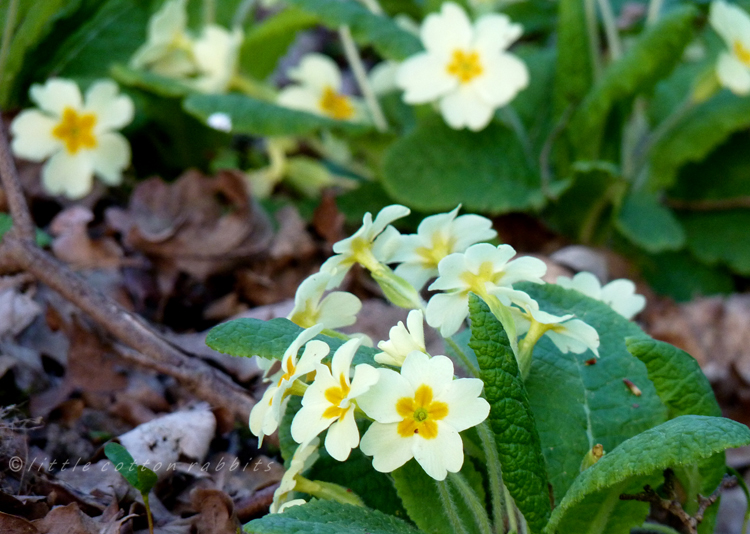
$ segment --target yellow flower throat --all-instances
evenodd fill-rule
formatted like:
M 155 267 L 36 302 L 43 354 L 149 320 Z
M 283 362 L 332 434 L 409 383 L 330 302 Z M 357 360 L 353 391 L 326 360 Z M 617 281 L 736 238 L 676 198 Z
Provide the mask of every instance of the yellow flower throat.
M 446 418 L 449 412 L 447 403 L 433 400 L 433 391 L 428 385 L 422 384 L 415 392 L 414 398 L 405 397 L 398 400 L 396 407 L 397 413 L 404 418 L 397 426 L 398 434 L 402 437 L 407 438 L 418 434 L 425 439 L 435 439 L 438 435 L 438 426 L 436 421 Z
M 483 73 L 483 68 L 477 52 L 466 52 L 458 49 L 453 52 L 451 61 L 446 68 L 448 73 L 458 78 L 460 83 L 464 84 L 471 81 Z
M 750 67 L 750 50 L 744 47 L 741 41 L 735 40 L 733 44 L 733 50 L 736 56 L 745 66 Z
M 320 100 L 319 105 L 323 112 L 332 118 L 339 120 L 348 120 L 354 115 L 354 109 L 348 97 L 338 93 L 330 87 L 326 87 Z
M 80 115 L 75 109 L 68 107 L 64 109 L 62 118 L 60 122 L 52 131 L 52 135 L 65 143 L 65 147 L 69 154 L 74 155 L 82 148 L 89 149 L 94 149 L 97 145 L 97 140 L 93 133 L 93 129 L 97 121 L 96 115 L 91 113 L 87 114 L 81 113 Z

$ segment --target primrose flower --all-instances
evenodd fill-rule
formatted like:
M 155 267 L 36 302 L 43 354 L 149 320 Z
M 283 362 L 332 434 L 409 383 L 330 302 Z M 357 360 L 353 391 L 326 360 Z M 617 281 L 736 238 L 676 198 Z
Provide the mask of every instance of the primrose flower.
M 320 54 L 309 54 L 302 58 L 299 66 L 289 71 L 289 78 L 298 83 L 283 89 L 279 94 L 277 102 L 283 106 L 320 115 L 337 120 L 363 120 L 365 116 L 363 103 L 357 98 L 342 93 L 342 78 L 340 70 L 333 60 Z
M 298 442 L 306 442 L 328 428 L 325 443 L 326 450 L 337 461 L 345 461 L 353 448 L 359 444 L 360 438 L 354 415 L 355 408 L 354 399 L 367 392 L 377 381 L 380 375 L 376 369 L 366 364 L 360 364 L 355 367 L 353 377 L 350 381 L 351 363 L 361 341 L 353 338 L 341 346 L 333 356 L 330 369 L 325 365 L 320 364 L 316 366 L 316 379 L 306 390 L 302 400 L 302 407 L 293 420 L 291 428 L 292 437 Z
M 331 329 L 352 325 L 356 322 L 356 316 L 362 306 L 361 301 L 353 294 L 346 292 L 332 292 L 320 301 L 331 278 L 331 273 L 318 272 L 305 279 L 298 288 L 295 297 L 295 306 L 288 316 L 289 320 L 302 327 L 307 328 L 321 323 L 324 328 Z
M 319 457 L 318 450 L 320 439 L 316 437 L 308 442 L 301 444 L 294 453 L 289 467 L 282 477 L 279 486 L 274 493 L 273 500 L 270 509 L 270 513 L 282 513 L 285 509 L 290 507 L 307 503 L 302 499 L 298 499 L 290 500 L 290 497 L 296 486 L 296 477 L 300 475 L 306 470 L 312 467 Z
M 405 359 L 411 352 L 418 351 L 423 353 L 427 353 L 425 346 L 423 323 L 423 313 L 419 310 L 411 310 L 407 317 L 408 330 L 400 320 L 397 325 L 391 328 L 389 332 L 389 340 L 379 342 L 378 347 L 383 351 L 374 356 L 375 361 L 381 364 L 394 366 L 398 367 L 402 366 Z
M 239 50 L 243 40 L 243 33 L 239 28 L 235 28 L 230 32 L 221 26 L 210 24 L 205 27 L 198 39 L 193 42 L 193 54 L 197 68 L 197 73 L 195 77 L 187 82 L 192 87 L 201 92 L 208 93 L 223 93 L 227 90 L 236 71 L 236 67 L 239 54 Z
M 532 307 L 526 307 L 522 310 L 514 308 L 509 309 L 514 317 L 519 334 L 527 333 L 526 339 L 532 339 L 534 343 L 543 335 L 547 336 L 557 347 L 563 353 L 572 352 L 578 354 L 583 353 L 587 350 L 591 350 L 598 358 L 599 336 L 596 330 L 591 326 L 579 319 L 574 319 L 574 315 L 568 314 L 561 316 L 557 316 Z
M 464 253 L 455 253 L 447 256 L 438 264 L 439 278 L 429 286 L 429 290 L 441 290 L 445 292 L 433 296 L 426 307 L 426 317 L 429 325 L 440 330 L 443 337 L 451 336 L 458 330 L 468 314 L 468 296 L 471 291 L 486 300 L 491 296 L 497 297 L 505 307 L 515 302 L 536 308 L 536 303 L 524 292 L 513 289 L 512 284 L 523 281 L 543 283 L 542 277 L 546 272 L 546 265 L 541 260 L 531 257 L 523 257 L 509 262 L 516 252 L 510 245 L 493 246 L 485 243 L 471 245 Z
M 470 245 L 495 238 L 497 233 L 492 229 L 492 221 L 477 215 L 469 214 L 456 217 L 460 206 L 450 212 L 427 217 L 418 225 L 417 234 L 401 235 L 398 239 L 398 246 L 389 260 L 401 264 L 393 271 L 420 290 L 430 278 L 437 276 L 439 262 L 449 254 L 464 252 Z
M 363 437 L 360 447 L 365 454 L 373 457 L 373 467 L 380 472 L 391 472 L 414 457 L 428 475 L 437 480 L 444 480 L 448 472 L 459 472 L 463 463 L 463 445 L 459 432 L 479 424 L 486 419 L 490 410 L 488 402 L 480 396 L 484 383 L 478 379 L 454 379 L 452 362 L 444 356 L 429 357 L 425 354 L 415 351 L 407 357 L 399 373 L 389 369 L 379 368 L 380 379 L 369 391 L 358 399 L 358 403 L 368 416 L 375 420 Z
M 275 383 L 269 386 L 261 399 L 251 410 L 249 424 L 251 432 L 259 438 L 259 447 L 262 443 L 263 437 L 272 433 L 276 430 L 284 412 L 284 401 L 289 390 L 297 379 L 313 371 L 330 350 L 327 344 L 321 341 L 312 339 L 322 331 L 323 325 L 317 325 L 302 331 L 285 352 L 281 360 L 281 370 L 271 378 Z M 301 347 L 306 344 L 303 355 L 298 359 L 298 353 Z
M 509 103 L 517 93 L 529 84 L 529 73 L 524 63 L 505 50 L 523 34 L 521 25 L 512 23 L 506 15 L 490 14 L 480 17 L 473 26 L 463 9 L 453 2 L 442 3 L 441 11 L 427 16 L 422 25 L 420 35 L 425 51 L 409 58 L 401 65 L 397 77 L 397 83 L 405 92 L 403 98 L 406 103 L 419 104 L 438 101 L 443 118 L 454 129 L 468 128 L 475 131 L 480 130 L 488 125 L 496 109 Z
M 722 0 L 715 0 L 711 5 L 709 19 L 711 25 L 726 43 L 728 50 L 721 53 L 719 57 L 716 69 L 717 76 L 722 86 L 726 87 L 736 94 L 741 95 L 746 95 L 750 93 L 750 16 L 743 10 Z
M 377 271 L 382 269 L 381 263 L 389 254 L 385 250 L 394 240 L 396 230 L 391 227 L 391 231 L 385 231 L 390 223 L 409 214 L 410 210 L 404 206 L 398 205 L 391 205 L 382 209 L 373 222 L 371 213 L 367 212 L 363 219 L 363 225 L 351 236 L 334 244 L 333 250 L 336 254 L 323 263 L 320 270 L 332 274 L 328 287 L 330 289 L 339 286 L 349 270 L 355 263 L 359 263 L 371 271 Z
M 645 308 L 646 301 L 645 297 L 635 293 L 635 285 L 632 281 L 625 279 L 614 280 L 602 287 L 598 279 L 594 274 L 587 272 L 579 272 L 572 279 L 564 276 L 559 276 L 556 284 L 568 289 L 573 289 L 585 295 L 605 303 L 618 313 L 627 319 L 631 319 Z
M 12 148 L 15 155 L 29 160 L 38 162 L 49 159 L 42 169 L 42 184 L 52 194 L 63 194 L 71 198 L 81 198 L 92 190 L 94 173 L 107 185 L 117 185 L 121 182 L 123 169 L 129 164 L 131 155 L 129 144 L 125 137 L 114 131 L 132 122 L 134 111 L 133 101 L 127 96 L 118 94 L 118 86 L 111 80 L 97 81 L 91 85 L 83 100 L 78 85 L 71 81 L 62 79 L 50 79 L 43 85 L 32 85 L 30 92 L 31 99 L 38 105 L 39 109 L 25 110 L 14 119 L 10 128 L 13 135 Z

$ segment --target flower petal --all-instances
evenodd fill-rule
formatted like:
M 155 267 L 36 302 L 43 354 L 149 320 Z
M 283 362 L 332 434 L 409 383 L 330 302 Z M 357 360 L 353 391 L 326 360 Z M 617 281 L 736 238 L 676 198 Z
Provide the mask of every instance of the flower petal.
M 63 143 L 52 135 L 52 131 L 59 122 L 33 108 L 22 112 L 13 121 L 10 128 L 13 135 L 12 146 L 13 153 L 19 157 L 33 161 L 41 161 L 47 158 L 57 151 L 65 148 Z
M 321 94 L 310 88 L 301 86 L 290 86 L 281 90 L 277 98 L 277 103 L 282 106 L 315 114 L 321 115 L 322 111 L 319 106 Z
M 444 2 L 439 13 L 432 13 L 425 18 L 420 31 L 420 37 L 427 51 L 448 58 L 456 48 L 464 50 L 470 46 L 473 32 L 471 23 L 466 13 L 460 6 L 453 2 Z
M 30 97 L 42 110 L 59 117 L 62 115 L 65 108 L 71 108 L 75 110 L 80 110 L 82 106 L 82 99 L 80 91 L 78 87 L 74 82 L 64 79 L 54 78 L 48 80 L 44 85 L 34 84 L 30 90 Z
M 321 93 L 328 87 L 339 93 L 341 86 L 341 74 L 339 68 L 333 60 L 326 56 L 314 53 L 304 56 L 297 67 L 290 70 L 288 74 L 289 78 L 301 84 L 309 87 Z
M 362 395 L 378 382 L 380 375 L 377 369 L 367 364 L 360 364 L 355 367 L 354 376 L 351 383 L 349 397 L 350 399 L 354 399 Z
M 329 329 L 335 329 L 346 326 L 350 326 L 356 322 L 356 316 L 362 308 L 362 304 L 359 298 L 352 294 L 347 292 L 332 292 L 323 299 L 320 303 L 318 321 L 323 324 Z
M 421 290 L 424 285 L 432 278 L 438 275 L 438 270 L 435 268 L 426 268 L 420 263 L 401 263 L 393 272 L 405 280 L 418 290 Z
M 475 25 L 474 40 L 474 47 L 478 49 L 484 55 L 495 55 L 505 50 L 522 35 L 523 28 L 520 24 L 512 23 L 511 19 L 506 15 L 502 14 L 487 14 L 478 19 Z
M 133 101 L 126 95 L 119 95 L 119 89 L 116 83 L 110 80 L 102 80 L 93 84 L 86 93 L 84 110 L 95 114 L 97 119 L 94 131 L 100 132 L 124 127 L 132 121 L 134 114 L 134 108 Z
M 515 56 L 507 53 L 488 61 L 483 75 L 476 78 L 473 84 L 474 89 L 483 102 L 495 108 L 501 107 L 509 103 L 517 94 L 521 90 L 527 87 L 529 83 L 529 73 L 525 63 Z
M 92 190 L 94 169 L 92 159 L 88 153 L 83 150 L 74 156 L 69 155 L 67 151 L 61 150 L 52 156 L 42 169 L 42 182 L 46 190 L 53 195 L 61 194 L 73 199 L 82 198 Z
M 403 417 L 398 414 L 396 407 L 398 400 L 404 397 L 413 397 L 414 391 L 406 380 L 399 373 L 389 369 L 381 368 L 377 370 L 380 376 L 376 384 L 371 387 L 368 391 L 357 398 L 357 404 L 368 416 L 381 423 L 396 423 L 402 421 Z
M 506 286 L 523 281 L 527 281 L 541 284 L 545 282 L 541 278 L 546 274 L 547 266 L 542 260 L 529 256 L 524 256 L 508 263 L 504 269 L 504 274 L 499 283 Z
M 436 480 L 444 480 L 449 472 L 458 472 L 463 464 L 463 444 L 460 436 L 456 430 L 448 424 L 438 421 L 438 434 L 436 438 L 432 439 L 414 438 L 413 449 L 414 457 L 427 474 Z
M 396 82 L 399 88 L 404 90 L 403 101 L 410 104 L 419 104 L 431 102 L 442 96 L 454 91 L 458 86 L 458 79 L 449 74 L 446 68 L 446 61 L 437 56 L 429 53 L 421 53 L 408 58 L 399 68 L 396 75 Z
M 490 408 L 489 403 L 484 399 L 480 397 L 484 384 L 480 379 L 455 379 L 437 399 L 448 404 L 449 408 L 448 414 L 442 421 L 459 432 L 479 424 L 486 419 L 489 414 Z
M 746 95 L 750 93 L 750 70 L 734 56 L 724 51 L 719 57 L 716 73 L 721 85 L 729 89 L 737 95 Z
M 98 135 L 96 148 L 90 151 L 92 161 L 95 173 L 107 184 L 112 186 L 121 184 L 122 179 L 122 171 L 129 165 L 131 157 L 130 145 L 125 137 L 115 131 Z
M 363 453 L 369 456 L 373 456 L 373 468 L 380 472 L 388 473 L 402 466 L 413 457 L 412 446 L 413 437 L 404 438 L 399 435 L 397 429 L 397 423 L 383 424 L 375 422 L 370 427 L 361 440 L 360 447 Z
M 425 354 L 418 351 L 415 351 L 408 355 L 402 367 L 401 374 L 409 383 L 415 392 L 422 385 L 428 385 L 432 390 L 433 398 L 441 396 L 444 391 L 451 386 L 454 376 L 454 369 L 452 361 L 448 358 L 444 356 L 435 356 L 431 358 Z
M 359 431 L 355 420 L 353 407 L 345 413 L 343 417 L 334 423 L 329 429 L 325 441 L 325 445 L 326 449 L 331 456 L 338 461 L 343 462 L 348 458 L 353 448 L 357 447 L 360 441 Z
M 442 336 L 447 337 L 451 336 L 457 332 L 463 323 L 469 312 L 468 307 L 468 296 L 457 293 L 451 294 L 437 294 L 432 297 L 428 303 L 426 310 L 426 319 L 428 324 L 434 328 L 439 328 Z
M 495 108 L 489 103 L 485 102 L 471 86 L 460 87 L 454 92 L 443 97 L 440 101 L 440 107 L 441 113 L 447 124 L 454 129 L 459 129 L 468 128 L 473 131 L 479 131 L 486 127 L 492 119 Z

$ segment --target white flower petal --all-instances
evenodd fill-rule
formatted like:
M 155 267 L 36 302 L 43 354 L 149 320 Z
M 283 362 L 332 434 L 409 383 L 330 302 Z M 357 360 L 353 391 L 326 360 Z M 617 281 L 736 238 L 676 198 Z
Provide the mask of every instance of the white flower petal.
M 421 53 L 407 59 L 398 69 L 396 79 L 397 86 L 404 90 L 403 101 L 410 104 L 419 104 L 431 102 L 442 96 L 454 91 L 458 86 L 458 80 L 447 72 L 445 60 L 428 53 Z
M 282 106 L 315 114 L 322 114 L 320 107 L 321 94 L 310 88 L 302 86 L 290 86 L 281 90 L 277 98 L 277 103 Z
M 353 448 L 356 448 L 359 443 L 359 434 L 354 415 L 354 408 L 347 410 L 344 416 L 332 425 L 328 431 L 325 442 L 326 449 L 331 456 L 338 461 L 344 462 L 349 456 Z
M 454 428 L 438 420 L 438 436 L 433 439 L 414 438 L 413 447 L 414 457 L 427 474 L 436 480 L 444 480 L 449 472 L 459 472 L 463 464 L 463 444 L 460 436 Z
M 453 252 L 465 252 L 468 247 L 476 243 L 493 239 L 497 236 L 497 232 L 493 229 L 493 225 L 492 221 L 484 217 L 472 214 L 468 214 L 457 217 L 452 224 L 452 231 L 456 239 Z
M 38 162 L 47 158 L 56 152 L 64 149 L 63 143 L 52 135 L 52 131 L 59 121 L 48 116 L 35 109 L 30 109 L 22 112 L 12 122 L 10 128 L 13 138 L 11 147 L 14 154 L 19 157 Z
M 337 349 L 333 356 L 331 366 L 332 377 L 338 382 L 339 380 L 339 375 L 344 376 L 347 384 L 349 383 L 349 375 L 351 363 L 356 352 L 361 344 L 360 340 L 356 339 L 352 339 L 347 341 Z
M 427 282 L 438 274 L 437 268 L 426 268 L 420 263 L 402 263 L 394 269 L 394 273 L 402 278 L 418 290 L 421 290 Z
M 426 319 L 428 324 L 434 328 L 439 328 L 442 336 L 447 337 L 451 336 L 457 332 L 463 323 L 469 312 L 468 307 L 468 296 L 455 293 L 451 294 L 437 294 L 431 297 L 426 309 Z
M 418 351 L 415 351 L 408 355 L 402 367 L 401 374 L 409 383 L 415 392 L 422 384 L 431 387 L 434 398 L 440 397 L 445 390 L 450 387 L 453 382 L 454 374 L 454 369 L 452 361 L 448 358 L 444 356 L 435 356 L 431 358 L 425 354 Z
M 601 289 L 601 300 L 611 306 L 615 312 L 617 312 L 629 320 L 645 308 L 646 300 L 644 296 L 635 293 L 635 285 L 632 281 L 625 279 L 619 279 L 610 282 Z
M 507 262 L 517 253 L 512 246 L 506 244 L 502 244 L 496 247 L 490 244 L 484 243 L 481 243 L 470 246 L 465 253 L 467 267 L 476 274 L 484 263 L 491 263 L 493 270 L 497 272 L 505 270 Z
M 517 94 L 521 90 L 527 87 L 529 83 L 529 73 L 525 63 L 512 54 L 504 53 L 488 62 L 483 75 L 477 77 L 473 84 L 473 88 L 484 103 L 495 108 L 501 107 L 509 103 Z
M 271 402 L 277 388 L 274 386 L 269 386 L 260 401 L 252 408 L 249 419 L 249 426 L 252 433 L 259 438 L 259 447 L 262 443 L 263 437 L 275 431 L 271 409 Z M 278 421 L 276 421 L 276 426 L 278 425 Z M 269 430 L 267 433 L 265 430 Z
M 512 261 L 507 264 L 504 269 L 504 274 L 499 283 L 506 285 L 511 285 L 518 282 L 527 281 L 541 284 L 545 282 L 541 278 L 546 274 L 547 266 L 542 260 L 529 256 L 525 256 Z
M 444 2 L 439 13 L 432 13 L 425 18 L 420 30 L 420 37 L 427 51 L 448 58 L 456 48 L 467 49 L 471 43 L 473 31 L 471 23 L 465 11 L 458 4 L 451 2 Z
M 724 40 L 730 49 L 733 47 L 735 41 L 739 41 L 744 44 L 750 44 L 747 42 L 750 38 L 750 16 L 743 10 L 737 6 L 728 3 L 722 0 L 717 0 L 711 3 L 709 18 L 711 24 L 716 31 Z
M 473 131 L 479 131 L 486 127 L 492 119 L 494 111 L 494 107 L 480 98 L 475 90 L 470 86 L 461 86 L 454 92 L 443 97 L 440 101 L 440 107 L 441 113 L 447 124 L 454 129 L 459 129 L 468 128 Z
M 395 204 L 384 207 L 378 214 L 372 224 L 371 231 L 367 234 L 370 236 L 370 240 L 374 240 L 375 237 L 385 230 L 387 226 L 397 219 L 410 215 L 410 209 L 404 206 Z
M 297 364 L 292 380 L 313 371 L 316 367 L 328 353 L 330 350 L 329 346 L 324 342 L 319 340 L 311 340 L 305 345 L 305 349 Z
M 116 83 L 110 80 L 103 80 L 93 83 L 86 93 L 84 111 L 94 113 L 96 118 L 95 132 L 101 132 L 124 127 L 132 121 L 134 114 L 134 107 L 133 102 L 128 96 L 119 94 L 119 89 Z
M 71 157 L 66 150 L 61 150 L 52 156 L 42 169 L 42 182 L 46 190 L 53 195 L 64 195 L 73 199 L 82 198 L 91 191 L 93 184 L 93 175 L 94 171 L 92 159 L 87 152 L 81 151 L 76 155 Z
M 362 395 L 378 382 L 380 375 L 377 369 L 367 364 L 360 364 L 355 367 L 354 376 L 351 383 L 349 397 L 350 399 L 354 399 Z
M 30 90 L 30 96 L 40 109 L 60 118 L 67 107 L 77 111 L 81 109 L 82 105 L 82 99 L 80 91 L 77 85 L 72 81 L 63 79 L 51 78 L 43 85 L 33 84 Z
M 574 353 L 583 353 L 589 348 L 598 358 L 599 336 L 596 330 L 586 323 L 578 319 L 574 319 L 563 323 L 564 330 L 560 331 L 548 331 L 547 334 L 563 353 L 569 350 Z M 567 350 L 563 349 L 567 346 Z
M 373 456 L 373 468 L 380 472 L 388 473 L 402 466 L 413 457 L 412 446 L 413 438 L 402 438 L 397 431 L 397 423 L 383 424 L 375 422 L 370 427 L 362 438 L 360 448 L 365 455 Z
M 467 289 L 468 285 L 462 278 L 463 274 L 470 270 L 467 264 L 467 256 L 461 253 L 455 253 L 447 256 L 438 263 L 439 278 L 427 288 L 432 291 L 439 290 Z
M 717 65 L 716 73 L 721 85 L 729 89 L 737 95 L 746 95 L 750 93 L 750 68 L 747 67 L 733 55 L 723 51 L 720 56 Z
M 332 292 L 321 301 L 319 307 L 319 314 L 318 321 L 324 325 L 329 329 L 335 329 L 351 325 L 356 322 L 356 316 L 362 308 L 362 304 L 359 298 L 352 294 L 347 292 Z
M 97 139 L 97 146 L 90 151 L 90 155 L 95 173 L 107 184 L 112 186 L 121 184 L 122 179 L 122 171 L 129 165 L 131 157 L 130 145 L 125 137 L 118 133 L 112 132 L 99 135 Z
M 407 317 L 407 325 L 410 335 L 416 343 L 418 349 L 424 350 L 425 344 L 423 325 L 424 325 L 424 317 L 421 310 L 411 310 Z
M 376 384 L 371 387 L 368 391 L 357 398 L 357 404 L 371 418 L 381 423 L 394 423 L 399 422 L 403 419 L 397 412 L 395 407 L 398 400 L 404 397 L 413 397 L 414 391 L 406 380 L 398 373 L 389 369 L 381 368 L 377 370 L 380 376 Z
M 484 384 L 481 379 L 471 379 L 467 378 L 454 380 L 450 385 L 436 400 L 447 403 L 449 407 L 449 414 L 441 421 L 454 428 L 459 432 L 479 424 L 486 419 L 489 414 L 490 408 L 489 403 L 484 399 L 480 397 Z
M 292 80 L 316 90 L 321 93 L 328 87 L 338 93 L 341 88 L 341 74 L 339 68 L 333 60 L 326 56 L 319 54 L 309 54 L 304 56 L 297 67 L 289 71 L 288 76 Z
M 481 51 L 483 56 L 492 54 L 496 55 L 505 50 L 522 35 L 523 29 L 520 24 L 513 23 L 507 15 L 501 14 L 487 14 L 478 19 L 475 25 L 474 39 L 473 43 L 475 48 Z

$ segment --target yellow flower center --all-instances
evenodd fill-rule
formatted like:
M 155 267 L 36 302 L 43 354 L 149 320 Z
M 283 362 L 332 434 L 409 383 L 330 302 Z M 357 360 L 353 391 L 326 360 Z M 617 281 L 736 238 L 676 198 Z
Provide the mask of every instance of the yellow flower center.
M 93 129 L 97 121 L 96 114 L 80 114 L 70 107 L 64 109 L 62 118 L 60 122 L 52 131 L 52 135 L 65 143 L 66 150 L 72 155 L 76 154 L 81 148 L 92 149 L 97 146 L 97 141 L 93 133 Z
M 398 400 L 396 406 L 397 413 L 404 418 L 397 426 L 397 430 L 400 436 L 407 438 L 417 434 L 426 439 L 435 439 L 438 434 L 438 426 L 435 422 L 446 417 L 449 412 L 448 406 L 445 402 L 433 401 L 433 392 L 430 386 L 422 384 L 416 390 L 414 398 L 404 397 Z
M 287 380 L 285 381 L 290 381 L 296 370 L 296 367 L 294 362 L 293 355 L 290 355 L 286 361 L 287 364 L 285 373 L 280 377 L 278 382 L 277 387 L 281 386 L 282 381 Z
M 304 309 L 294 313 L 290 319 L 293 323 L 303 328 L 309 328 L 317 324 L 320 313 L 312 300 L 306 300 Z
M 438 263 L 445 257 L 451 253 L 454 243 L 454 239 L 441 233 L 437 233 L 432 236 L 432 243 L 430 247 L 417 247 L 416 252 L 423 260 L 423 264 L 428 268 L 437 268 Z
M 319 105 L 323 112 L 334 119 L 341 120 L 349 120 L 354 114 L 354 109 L 350 102 L 350 99 L 346 96 L 338 93 L 330 87 L 326 87 L 320 100 Z
M 750 52 L 739 40 L 735 40 L 733 44 L 733 51 L 736 56 L 745 66 L 750 67 Z
M 480 61 L 478 53 L 474 51 L 470 52 L 466 52 L 458 49 L 453 52 L 451 62 L 446 66 L 448 73 L 458 78 L 461 84 L 467 83 L 479 76 L 483 73 L 483 68 Z
M 470 272 L 465 272 L 460 275 L 461 280 L 467 284 L 468 288 L 463 293 L 472 292 L 482 297 L 486 297 L 486 283 L 491 282 L 497 284 L 504 274 L 503 270 L 496 272 L 491 262 L 483 262 L 480 267 L 477 274 Z
M 328 388 L 324 393 L 325 399 L 333 405 L 324 410 L 323 418 L 340 418 L 348 411 L 350 407 L 344 408 L 340 408 L 340 405 L 345 398 L 349 395 L 350 387 L 347 383 L 346 378 L 343 373 L 340 376 L 340 386 Z

